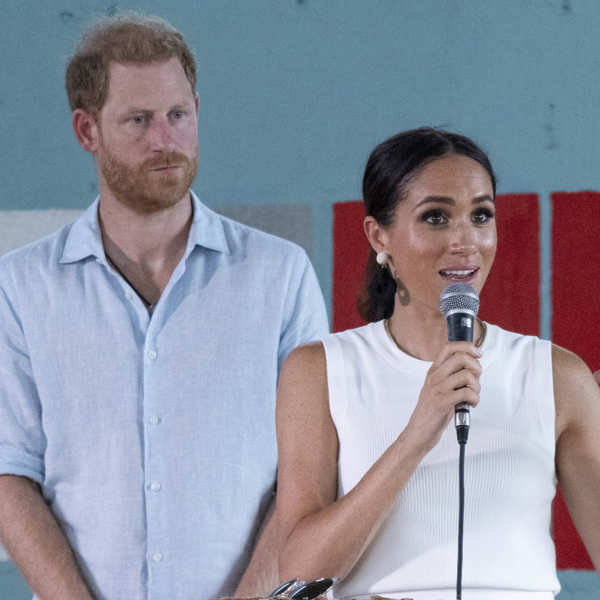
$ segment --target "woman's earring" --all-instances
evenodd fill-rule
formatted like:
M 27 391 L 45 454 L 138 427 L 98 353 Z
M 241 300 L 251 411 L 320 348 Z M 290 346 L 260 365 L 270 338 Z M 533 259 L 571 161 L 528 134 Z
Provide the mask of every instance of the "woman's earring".
M 406 307 L 410 302 L 410 294 L 408 290 L 401 280 L 397 277 L 393 277 L 396 284 L 396 294 L 401 305 Z
M 385 252 L 378 252 L 376 256 L 376 261 L 381 267 L 385 267 L 387 263 L 388 259 L 388 254 Z

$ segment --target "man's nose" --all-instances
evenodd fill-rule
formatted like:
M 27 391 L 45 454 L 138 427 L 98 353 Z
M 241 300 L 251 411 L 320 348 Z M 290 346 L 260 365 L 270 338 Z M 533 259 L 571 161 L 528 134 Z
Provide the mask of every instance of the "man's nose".
M 154 118 L 150 126 L 149 135 L 150 146 L 153 151 L 158 151 L 173 150 L 175 146 L 174 137 L 171 124 L 167 118 Z

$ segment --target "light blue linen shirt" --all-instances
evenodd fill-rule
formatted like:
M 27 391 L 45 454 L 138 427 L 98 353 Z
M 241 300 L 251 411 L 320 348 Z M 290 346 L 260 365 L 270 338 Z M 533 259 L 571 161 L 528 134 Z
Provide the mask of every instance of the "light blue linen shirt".
M 151 316 L 130 286 L 106 262 L 97 218 L 98 200 L 72 225 L 0 259 L 0 473 L 22 475 L 40 483 L 47 501 L 68 539 L 97 600 L 188 600 L 231 593 L 248 562 L 256 529 L 270 500 L 276 469 L 274 412 L 277 374 L 286 355 L 299 344 L 325 336 L 328 323 L 321 291 L 307 256 L 298 246 L 217 215 L 192 196 L 194 216 L 184 257 L 179 263 Z

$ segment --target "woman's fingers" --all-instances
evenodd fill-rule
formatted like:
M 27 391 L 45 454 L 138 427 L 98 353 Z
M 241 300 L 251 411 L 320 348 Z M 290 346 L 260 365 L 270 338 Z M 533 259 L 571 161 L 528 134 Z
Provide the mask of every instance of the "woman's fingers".
M 473 407 L 477 406 L 479 402 L 479 390 L 476 391 L 470 387 L 463 387 L 463 388 L 451 391 L 448 395 L 448 405 L 450 409 L 454 408 L 457 404 L 466 403 Z
M 481 366 L 479 360 L 479 356 L 465 350 L 453 349 L 448 349 L 448 351 L 441 353 L 437 360 L 432 365 L 431 373 L 437 378 L 444 378 L 463 369 L 468 369 L 478 376 L 481 374 Z
M 471 356 L 475 359 L 481 358 L 482 354 L 477 347 L 476 348 L 472 342 L 449 342 L 441 349 L 440 353 L 434 362 L 434 364 L 441 364 L 450 357 L 455 354 L 465 354 Z
M 470 342 L 451 342 L 444 346 L 438 357 L 430 368 L 420 393 L 418 402 L 410 421 L 409 425 L 412 431 L 418 433 L 420 439 L 430 448 L 438 442 L 442 432 L 446 427 L 454 411 L 454 407 L 460 403 L 466 403 L 475 407 L 479 402 L 480 385 L 479 380 L 482 370 L 479 361 L 481 354 Z

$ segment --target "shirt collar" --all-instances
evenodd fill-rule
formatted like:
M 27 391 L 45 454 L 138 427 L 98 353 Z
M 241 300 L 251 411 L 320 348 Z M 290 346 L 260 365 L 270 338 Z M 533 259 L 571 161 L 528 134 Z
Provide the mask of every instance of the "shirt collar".
M 104 258 L 104 252 L 98 220 L 98 210 L 99 198 L 98 196 L 89 208 L 72 224 L 68 233 L 59 263 L 70 263 L 85 259 L 90 256 L 94 256 L 100 258 Z
M 231 255 L 231 250 L 228 242 L 223 224 L 223 217 L 211 210 L 199 200 L 195 193 L 191 191 L 193 207 L 193 220 L 188 239 L 188 250 L 190 250 L 196 245 Z
M 103 259 L 105 257 L 98 217 L 99 196 L 98 196 L 89 208 L 73 223 L 67 236 L 59 263 L 70 263 L 79 261 L 91 256 Z M 187 256 L 197 244 L 209 249 L 230 254 L 231 252 L 225 233 L 221 216 L 211 210 L 201 202 L 192 190 L 193 220 L 189 234 L 186 252 Z

